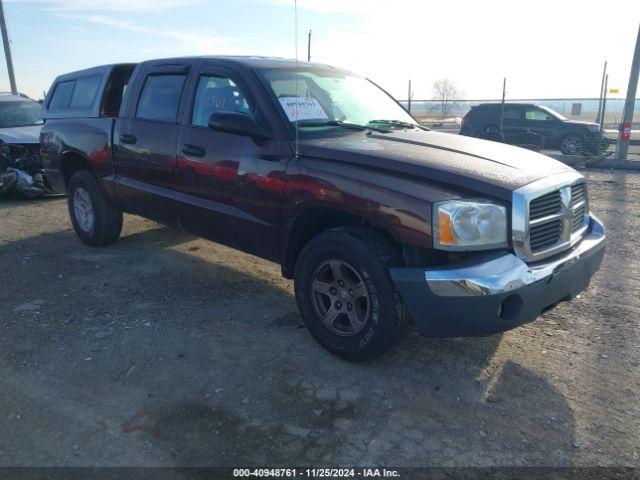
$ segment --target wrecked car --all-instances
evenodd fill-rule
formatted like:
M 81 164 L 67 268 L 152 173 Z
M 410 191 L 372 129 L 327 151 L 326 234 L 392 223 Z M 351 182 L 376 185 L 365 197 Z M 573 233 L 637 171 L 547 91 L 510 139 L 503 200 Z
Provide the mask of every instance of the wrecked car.
M 44 103 L 41 152 L 47 178 L 57 191 L 66 191 L 71 222 L 81 240 L 92 247 L 113 244 L 121 234 L 124 211 L 140 215 L 281 264 L 282 276 L 293 279 L 298 308 L 310 334 L 328 351 L 350 360 L 364 360 L 388 351 L 414 323 L 423 335 L 434 337 L 484 335 L 504 331 L 535 320 L 541 313 L 585 290 L 604 256 L 605 227 L 590 211 L 587 180 L 579 172 L 553 159 L 525 149 L 474 138 L 430 131 L 417 123 L 390 95 L 363 77 L 325 65 L 259 57 L 208 57 L 169 59 L 98 67 L 59 76 Z M 247 341 L 258 341 L 248 332 Z
M 50 192 L 42 173 L 42 165 L 39 154 L 39 134 L 43 122 L 40 118 L 41 105 L 37 102 L 22 94 L 0 93 L 0 195 L 14 191 L 22 195 L 33 197 L 41 196 Z

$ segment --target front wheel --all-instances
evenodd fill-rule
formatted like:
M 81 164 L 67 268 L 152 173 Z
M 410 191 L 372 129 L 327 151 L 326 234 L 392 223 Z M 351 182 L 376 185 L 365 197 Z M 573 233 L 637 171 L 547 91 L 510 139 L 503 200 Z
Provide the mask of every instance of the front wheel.
M 581 153 L 584 149 L 584 141 L 582 137 L 578 135 L 567 135 L 562 138 L 560 144 L 560 150 L 562 154 L 567 155 L 573 155 Z
M 295 277 L 295 293 L 300 313 L 311 335 L 328 351 L 352 361 L 362 361 L 381 355 L 392 347 L 408 329 L 409 319 L 406 309 L 388 273 L 388 267 L 401 265 L 399 255 L 388 242 L 373 231 L 349 226 L 326 231 L 313 238 L 303 250 L 296 264 Z
M 94 175 L 87 171 L 79 171 L 74 174 L 69 181 L 68 188 L 68 208 L 72 223 L 77 234 L 85 244 L 93 246 L 103 246 L 115 242 L 121 233 L 123 219 L 122 212 L 114 206 L 104 193 Z

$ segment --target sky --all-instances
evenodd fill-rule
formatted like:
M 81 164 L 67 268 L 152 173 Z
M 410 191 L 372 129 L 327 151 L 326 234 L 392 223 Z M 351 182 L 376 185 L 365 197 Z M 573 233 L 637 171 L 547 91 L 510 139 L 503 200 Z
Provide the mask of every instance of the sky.
M 308 31 L 312 29 L 311 60 L 341 67 L 369 77 L 399 99 L 406 99 L 410 78 L 414 99 L 432 99 L 434 80 L 452 79 L 464 99 L 500 98 L 503 78 L 507 77 L 507 98 L 597 97 L 599 91 L 604 60 L 608 60 L 609 86 L 621 89 L 619 94 L 610 96 L 624 98 L 640 17 L 640 1 L 502 0 L 298 0 L 298 58 L 306 60 Z M 294 58 L 296 54 L 294 0 L 3 0 L 19 91 L 40 99 L 57 75 L 96 65 L 176 56 L 208 54 L 261 55 Z M 10 90 L 5 63 L 0 60 L 0 91 Z

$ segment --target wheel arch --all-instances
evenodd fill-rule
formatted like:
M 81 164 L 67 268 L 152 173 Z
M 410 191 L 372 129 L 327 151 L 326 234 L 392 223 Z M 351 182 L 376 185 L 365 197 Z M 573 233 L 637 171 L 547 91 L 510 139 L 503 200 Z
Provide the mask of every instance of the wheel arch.
M 60 171 L 62 175 L 65 187 L 66 188 L 68 187 L 69 181 L 72 175 L 78 171 L 84 170 L 91 171 L 89 159 L 74 150 L 63 155 L 60 160 Z
M 306 244 L 314 237 L 324 231 L 337 227 L 350 226 L 369 228 L 400 251 L 403 247 L 390 231 L 362 216 L 342 210 L 328 207 L 316 206 L 309 206 L 298 213 L 289 223 L 285 229 L 284 243 L 281 262 L 282 274 L 285 278 L 293 278 L 296 262 L 300 253 Z

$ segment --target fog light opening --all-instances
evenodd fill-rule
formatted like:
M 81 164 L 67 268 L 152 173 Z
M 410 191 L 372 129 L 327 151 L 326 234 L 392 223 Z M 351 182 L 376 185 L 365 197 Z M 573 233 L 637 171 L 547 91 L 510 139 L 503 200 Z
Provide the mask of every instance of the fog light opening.
M 516 295 L 509 295 L 503 302 L 500 307 L 499 312 L 500 319 L 506 322 L 514 321 L 520 314 L 523 308 L 523 302 L 520 296 Z

